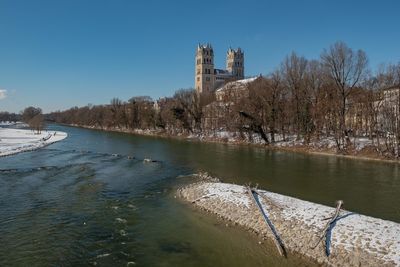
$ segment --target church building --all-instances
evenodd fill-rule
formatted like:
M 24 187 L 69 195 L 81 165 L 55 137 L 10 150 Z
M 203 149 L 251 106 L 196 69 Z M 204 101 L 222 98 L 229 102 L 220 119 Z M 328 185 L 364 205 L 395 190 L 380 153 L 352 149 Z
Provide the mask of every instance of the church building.
M 218 88 L 224 85 L 227 81 L 239 80 L 244 79 L 244 55 L 243 51 L 239 48 L 235 50 L 231 48 L 227 51 L 226 60 L 226 69 L 220 69 L 214 68 L 214 54 L 212 46 L 210 44 L 204 45 L 199 44 L 197 48 L 195 60 L 196 64 L 195 69 L 195 88 L 198 93 L 212 93 Z

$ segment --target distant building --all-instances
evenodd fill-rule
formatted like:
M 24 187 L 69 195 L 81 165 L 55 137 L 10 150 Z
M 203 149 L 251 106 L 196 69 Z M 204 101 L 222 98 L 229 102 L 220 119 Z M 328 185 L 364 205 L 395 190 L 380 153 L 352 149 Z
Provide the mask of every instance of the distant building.
M 243 51 L 239 48 L 235 50 L 230 48 L 227 52 L 226 63 L 226 69 L 218 69 L 214 68 L 214 54 L 212 46 L 210 44 L 204 45 L 199 44 L 196 51 L 195 64 L 196 62 L 195 71 L 195 88 L 198 93 L 212 93 L 218 88 L 229 81 L 244 79 L 244 55 Z
M 203 114 L 202 123 L 205 128 L 213 131 L 220 130 L 227 125 L 229 121 L 234 122 L 234 109 L 231 108 L 242 99 L 249 97 L 249 85 L 262 77 L 260 74 L 260 76 L 239 80 L 234 81 L 226 83 L 215 91 L 216 101 L 213 102 L 207 105 L 203 108 Z M 224 128 L 223 130 L 229 130 Z
M 398 127 L 399 110 L 400 96 L 400 88 L 395 86 L 382 90 L 381 97 L 378 101 L 375 101 L 374 106 L 378 112 L 378 122 L 382 128 L 389 132 L 393 126 Z
M 224 102 L 229 101 L 237 101 L 242 98 L 248 97 L 249 96 L 249 92 L 248 85 L 256 80 L 262 76 L 257 76 L 259 77 L 254 77 L 235 81 L 229 82 L 219 88 L 215 91 L 216 100 Z
M 393 110 L 397 112 L 399 103 L 400 92 L 400 88 L 399 88 L 395 86 L 394 87 L 390 87 L 382 91 L 382 100 L 384 104 L 393 108 Z

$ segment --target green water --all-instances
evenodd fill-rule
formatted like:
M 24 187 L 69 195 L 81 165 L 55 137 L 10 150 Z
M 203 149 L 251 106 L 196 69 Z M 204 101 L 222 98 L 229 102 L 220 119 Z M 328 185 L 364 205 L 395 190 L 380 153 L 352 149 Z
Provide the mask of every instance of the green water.
M 176 187 L 188 181 L 177 176 L 206 170 L 227 182 L 259 184 L 262 188 L 316 202 L 331 205 L 337 199 L 344 199 L 347 209 L 382 218 L 400 221 L 399 202 L 400 185 L 397 165 L 366 161 L 359 161 L 333 157 L 315 156 L 273 151 L 253 147 L 198 143 L 104 132 L 52 125 L 52 129 L 68 132 L 69 137 L 63 141 L 39 150 L 0 159 L 0 266 L 125 266 L 129 265 L 141 266 L 311 266 L 309 262 L 290 254 L 287 260 L 278 256 L 272 244 L 258 244 L 258 239 L 253 235 L 235 227 L 227 227 L 224 222 L 195 210 L 190 205 L 173 198 Z M 159 161 L 145 164 L 142 159 L 150 157 Z M 136 159 L 127 159 L 128 154 Z

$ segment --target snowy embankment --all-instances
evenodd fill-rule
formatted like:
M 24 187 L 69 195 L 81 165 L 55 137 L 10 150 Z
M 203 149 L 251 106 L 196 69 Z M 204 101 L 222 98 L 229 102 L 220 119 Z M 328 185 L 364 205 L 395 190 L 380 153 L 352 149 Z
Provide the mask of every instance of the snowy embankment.
M 11 126 L 16 124 L 16 122 L 6 121 L 0 121 L 0 127 L 3 126 Z
M 23 122 L 18 121 L 16 122 L 4 121 L 0 121 L 0 127 L 13 128 L 25 128 L 29 127 L 29 125 Z
M 284 245 L 286 250 L 295 253 L 311 258 L 320 264 L 331 266 L 400 266 L 400 224 L 347 211 L 342 210 L 338 218 L 332 225 L 327 235 L 323 235 L 323 231 L 328 221 L 323 219 L 332 217 L 335 212 L 334 208 L 258 189 L 260 196 L 259 200 L 264 210 L 274 226 Z M 178 195 L 196 206 L 255 232 L 261 236 L 272 240 L 273 236 L 262 217 L 246 187 L 237 185 L 217 182 L 199 182 L 185 187 L 178 190 Z M 312 248 L 318 241 L 322 234 L 324 238 L 315 249 Z
M 65 132 L 53 131 L 43 131 L 39 134 L 36 134 L 31 130 L 15 129 L 7 128 L 0 128 L 0 156 L 6 156 L 22 152 L 35 150 L 64 139 L 68 136 Z
M 218 132 L 207 134 L 199 135 L 198 138 L 201 139 L 211 139 L 224 140 L 228 142 L 236 142 L 243 141 L 254 144 L 266 144 L 259 134 L 252 134 L 244 133 L 224 131 L 216 131 Z M 277 147 L 294 147 L 305 146 L 304 138 L 297 139 L 297 135 L 286 135 L 285 138 L 280 134 L 275 134 L 274 138 L 275 142 L 271 144 Z M 332 149 L 336 148 L 337 145 L 334 137 L 328 137 L 324 136 L 326 137 L 321 137 L 317 140 L 313 138 L 307 145 L 308 147 L 313 148 L 319 149 L 321 148 Z M 359 151 L 363 149 L 368 146 L 373 146 L 372 140 L 366 137 L 358 137 L 354 138 L 350 138 L 353 144 L 356 151 Z M 271 136 L 268 132 L 266 135 L 270 141 L 272 140 Z M 197 137 L 194 135 L 190 136 L 191 137 Z

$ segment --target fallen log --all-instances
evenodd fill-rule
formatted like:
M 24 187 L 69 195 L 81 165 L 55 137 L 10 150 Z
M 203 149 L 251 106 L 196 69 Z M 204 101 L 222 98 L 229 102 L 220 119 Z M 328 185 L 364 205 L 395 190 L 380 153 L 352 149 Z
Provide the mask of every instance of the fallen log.
M 336 203 L 336 209 L 334 214 L 332 217 L 323 219 L 324 220 L 330 219 L 326 225 L 322 233 L 322 234 L 314 246 L 311 246 L 311 249 L 315 249 L 317 247 L 324 237 L 327 238 L 327 235 L 328 231 L 333 224 L 337 219 L 340 213 L 340 211 L 343 205 L 343 201 L 342 200 L 338 200 Z M 325 249 L 327 256 L 329 256 L 327 252 L 328 250 L 326 247 Z M 326 245 L 326 242 L 325 243 Z
M 327 244 L 319 244 L 317 248 L 313 250 L 309 248 L 316 243 L 322 232 L 328 220 L 321 221 L 321 219 L 333 216 L 336 204 L 330 207 L 266 191 L 261 189 L 256 190 L 283 209 L 277 209 L 264 201 L 261 197 L 258 197 L 266 213 L 274 225 L 284 243 L 285 248 L 287 253 L 292 252 L 306 258 L 313 259 L 318 266 L 400 266 L 400 223 L 393 222 L 359 214 L 345 210 L 344 204 L 334 223 L 330 225 L 326 238 Z M 260 212 L 255 206 L 246 186 L 223 183 L 206 182 L 202 183 L 194 183 L 185 186 L 178 195 L 189 202 L 201 196 L 213 193 L 217 195 L 195 202 L 194 206 L 240 226 L 252 232 L 261 234 L 266 232 L 272 246 L 274 239 L 268 227 L 260 216 Z M 324 245 L 330 249 L 328 258 L 323 250 Z
M 274 237 L 274 242 L 277 248 L 280 255 L 286 257 L 286 251 L 283 243 L 273 224 L 272 223 L 265 212 L 257 196 L 257 199 L 255 195 L 255 193 L 258 197 L 258 194 L 249 187 L 247 187 L 248 192 L 258 208 L 263 218 Z

